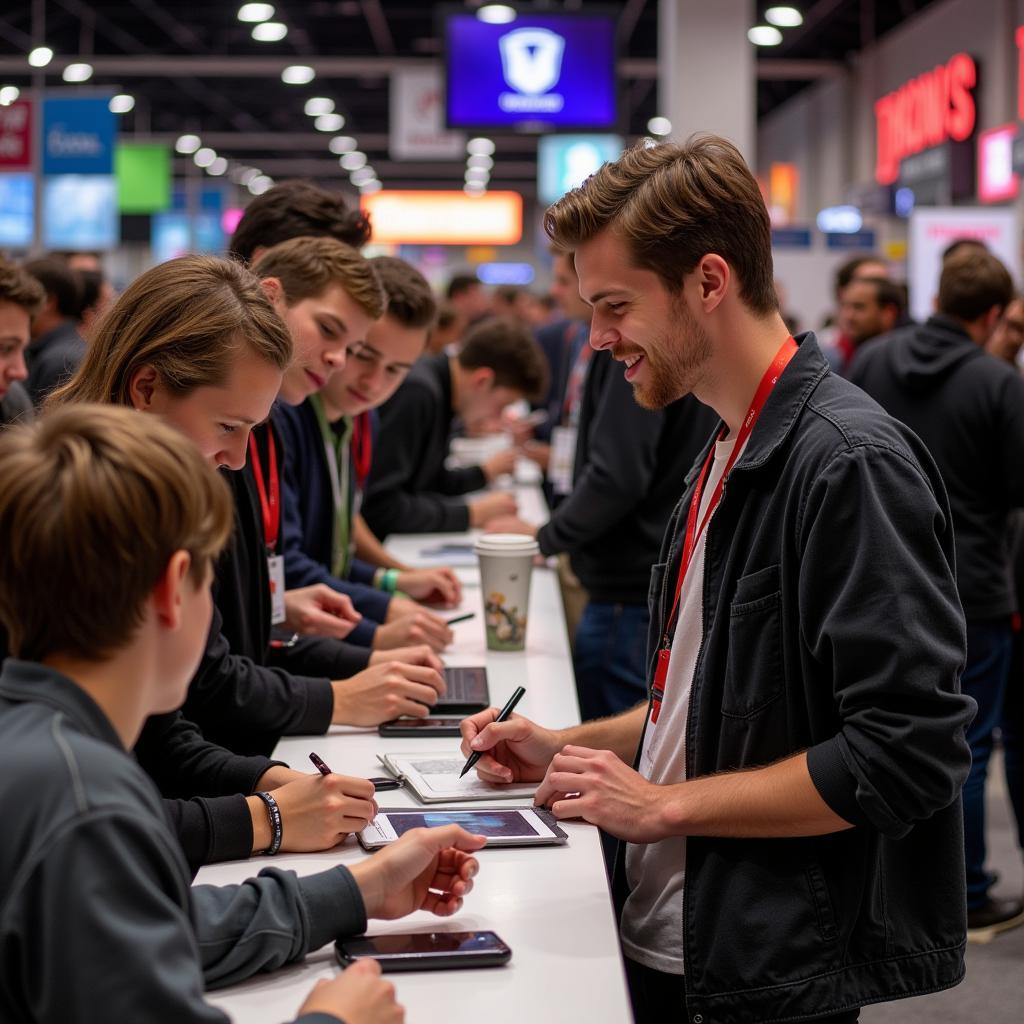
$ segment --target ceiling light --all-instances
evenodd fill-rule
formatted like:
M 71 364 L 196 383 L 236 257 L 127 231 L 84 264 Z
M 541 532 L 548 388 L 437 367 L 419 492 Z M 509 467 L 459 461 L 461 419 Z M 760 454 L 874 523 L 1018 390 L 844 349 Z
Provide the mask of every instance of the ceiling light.
M 325 97 L 314 97 L 307 100 L 304 107 L 305 114 L 315 117 L 320 115 L 332 113 L 335 108 L 335 104 L 332 99 Z
M 470 183 L 466 183 L 463 190 L 466 194 L 472 196 L 485 194 L 486 186 L 482 184 Z
M 480 155 L 491 156 L 495 151 L 495 145 L 493 141 L 487 138 L 482 137 L 478 137 L 469 140 L 467 144 L 467 152 L 472 155 Z
M 199 136 L 194 134 L 184 134 L 178 138 L 175 144 L 175 149 L 178 154 L 189 155 L 194 153 L 201 147 L 201 140 Z
M 372 180 L 376 179 L 377 175 L 373 168 L 366 166 L 355 170 L 350 175 L 350 180 L 354 186 L 360 187 Z
M 516 13 L 515 9 L 507 5 L 501 4 L 486 4 L 478 9 L 476 13 L 476 17 L 483 22 L 490 24 L 505 24 L 514 21 L 516 17 Z
M 251 194 L 256 195 L 261 195 L 270 189 L 273 185 L 273 181 L 269 176 L 263 175 L 258 175 L 251 180 L 247 186 Z
M 357 148 L 357 141 L 354 137 L 348 136 L 338 136 L 331 139 L 328 146 L 331 153 L 339 155 L 351 152 Z
M 647 126 L 649 132 L 653 135 L 662 136 L 666 136 L 670 134 L 672 130 L 672 125 L 668 118 L 661 116 L 656 116 L 649 120 Z
M 92 65 L 87 63 L 73 63 L 65 66 L 62 76 L 64 81 L 70 83 L 78 83 L 87 81 L 92 77 L 93 71 Z
M 381 191 L 383 188 L 383 184 L 377 179 L 373 179 L 360 186 L 359 187 L 361 194 L 372 194 Z
M 108 104 L 108 108 L 112 113 L 119 114 L 125 114 L 131 111 L 135 106 L 135 98 L 129 94 L 117 94 L 111 98 Z
M 799 27 L 803 22 L 803 17 L 799 10 L 790 6 L 779 6 L 768 8 L 765 12 L 765 19 L 769 24 L 782 28 Z
M 367 158 L 365 154 L 357 150 L 344 154 L 340 159 L 340 163 L 343 168 L 349 171 L 357 170 L 365 166 L 367 162 Z
M 270 22 L 268 21 L 254 26 L 252 30 L 252 38 L 257 41 L 264 42 L 276 42 L 282 40 L 287 36 L 288 30 L 285 24 L 278 22 Z
M 782 42 L 782 35 L 778 28 L 766 25 L 752 27 L 747 34 L 748 40 L 753 44 L 759 46 L 775 46 Z
M 481 168 L 489 171 L 494 165 L 494 161 L 490 156 L 482 155 L 472 155 L 467 160 L 467 167 L 472 168 Z
M 7 85 L 0 88 L 0 106 L 7 106 L 17 100 L 20 94 L 20 89 L 12 85 Z
M 491 176 L 487 170 L 474 168 L 468 168 L 465 173 L 465 178 L 466 182 L 479 182 L 486 183 Z
M 257 178 L 263 176 L 258 168 L 244 168 L 239 177 L 240 183 L 247 186 Z
M 45 46 L 32 49 L 28 56 L 28 62 L 32 67 L 39 68 L 45 67 L 50 63 L 53 58 L 54 54 L 52 49 Z
M 228 169 L 228 160 L 222 156 L 218 156 L 206 169 L 208 174 L 216 176 L 224 175 Z
M 284 68 L 281 74 L 281 79 L 285 84 L 296 85 L 300 85 L 307 84 L 315 78 L 315 72 L 313 68 L 305 65 L 293 65 Z
M 251 22 L 265 22 L 274 16 L 275 9 L 271 4 L 261 3 L 245 3 L 239 10 L 237 16 L 239 21 L 250 23 Z
M 215 150 L 209 147 L 202 147 L 194 154 L 193 158 L 196 165 L 202 168 L 206 168 L 212 165 L 217 158 L 217 154 Z
M 345 121 L 344 117 L 337 113 L 325 113 L 316 117 L 314 121 L 314 126 L 318 131 L 327 132 L 334 132 L 339 131 L 344 127 Z
M 236 184 L 243 185 L 246 180 L 245 175 L 252 169 L 242 165 L 235 165 L 231 167 L 229 174 L 230 179 Z M 255 171 L 252 175 L 255 176 Z

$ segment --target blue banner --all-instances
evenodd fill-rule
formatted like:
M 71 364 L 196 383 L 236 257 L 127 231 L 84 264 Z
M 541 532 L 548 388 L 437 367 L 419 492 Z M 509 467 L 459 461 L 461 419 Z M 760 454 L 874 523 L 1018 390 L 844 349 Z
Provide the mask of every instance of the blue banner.
M 116 132 L 116 116 L 109 111 L 109 97 L 88 98 L 46 98 L 43 105 L 43 173 L 47 175 L 70 174 L 92 174 L 113 175 Z
M 804 227 L 774 227 L 771 231 L 771 243 L 773 248 L 783 248 L 810 249 L 812 244 L 811 229 Z
M 832 233 L 826 234 L 826 247 L 831 250 L 862 250 L 870 252 L 876 247 L 877 242 L 875 230 L 865 229 L 854 233 Z

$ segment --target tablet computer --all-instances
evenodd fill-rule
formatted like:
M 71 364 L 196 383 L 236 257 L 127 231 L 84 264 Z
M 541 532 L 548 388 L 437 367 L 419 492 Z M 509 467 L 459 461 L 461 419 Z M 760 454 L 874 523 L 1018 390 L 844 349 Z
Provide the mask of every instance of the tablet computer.
M 430 709 L 430 714 L 438 716 L 469 715 L 484 710 L 490 706 L 490 696 L 486 668 L 482 666 L 448 666 L 443 669 L 446 691 Z
M 488 808 L 464 810 L 391 808 L 379 810 L 377 816 L 358 835 L 361 846 L 368 851 L 378 849 L 394 841 L 407 831 L 422 827 L 441 827 L 455 823 L 472 833 L 486 836 L 490 847 L 505 846 L 565 845 L 568 837 L 550 813 L 540 808 Z

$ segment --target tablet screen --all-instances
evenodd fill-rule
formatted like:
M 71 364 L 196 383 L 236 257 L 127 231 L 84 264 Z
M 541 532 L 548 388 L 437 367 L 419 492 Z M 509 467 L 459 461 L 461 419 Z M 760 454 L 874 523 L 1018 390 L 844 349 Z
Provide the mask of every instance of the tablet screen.
M 388 817 L 396 834 L 400 836 L 411 829 L 423 827 L 438 827 L 454 824 L 459 825 L 470 832 L 492 838 L 523 838 L 536 837 L 541 835 L 525 818 L 519 810 L 457 811 L 439 811 L 389 812 Z

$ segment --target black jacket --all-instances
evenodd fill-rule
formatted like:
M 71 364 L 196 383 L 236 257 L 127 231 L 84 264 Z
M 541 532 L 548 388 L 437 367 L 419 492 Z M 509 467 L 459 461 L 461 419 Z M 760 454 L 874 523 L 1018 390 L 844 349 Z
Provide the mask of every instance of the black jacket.
M 67 678 L 41 665 L 9 659 L 0 674 L 0 768 L 7 783 L 0 791 L 4 838 L 0 848 L 0 1019 L 7 1024 L 74 1024 L 99 1021 L 145 1021 L 151 1024 L 227 1024 L 227 1015 L 204 1000 L 203 990 L 221 987 L 299 960 L 337 937 L 359 934 L 367 924 L 361 895 L 350 873 L 341 866 L 303 877 L 270 867 L 239 885 L 193 886 L 153 785 L 126 754 L 108 719 L 86 693 Z M 298 1018 L 304 1024 L 338 1024 L 333 1016 L 311 1013 Z
M 380 409 L 381 427 L 361 513 L 372 531 L 382 540 L 391 533 L 463 532 L 469 528 L 469 508 L 458 496 L 486 487 L 486 479 L 481 468 L 445 469 L 453 420 L 451 372 L 446 353 L 419 359 L 397 391 Z
M 962 979 L 966 924 L 961 789 L 971 761 L 963 733 L 975 703 L 959 693 L 958 677 L 965 659 L 965 625 L 953 578 L 953 534 L 947 499 L 937 469 L 921 441 L 853 386 L 830 372 L 812 335 L 806 336 L 772 393 L 707 529 L 703 602 L 704 635 L 695 670 L 685 744 L 687 778 L 765 765 L 806 749 L 813 783 L 829 807 L 856 827 L 832 835 L 784 839 L 688 838 L 682 928 L 686 962 L 686 1008 L 690 1024 L 784 1021 L 949 987 Z M 651 662 L 669 610 L 690 494 L 686 494 L 674 514 L 652 584 Z M 617 897 L 623 898 L 622 847 L 616 874 Z M 699 462 L 686 481 L 691 492 Z
M 686 474 L 718 422 L 716 415 L 689 395 L 660 411 L 645 410 L 635 402 L 632 386 L 624 379 L 623 368 L 606 352 L 597 352 L 591 358 L 581 404 L 572 493 L 559 503 L 548 523 L 537 532 L 540 551 L 546 555 L 568 551 L 573 569 L 592 601 L 641 605 L 646 604 L 651 567 L 657 559 L 664 532 Z
M 1017 607 L 1012 580 L 1008 534 L 1009 509 L 1024 506 L 1024 382 L 1013 366 L 984 352 L 954 320 L 936 315 L 922 325 L 913 325 L 871 341 L 859 351 L 850 369 L 850 379 L 878 401 L 892 415 L 908 425 L 925 443 L 939 468 L 949 495 L 955 531 L 959 593 L 969 620 L 1009 616 Z
M 0 401 L 0 429 L 8 425 L 19 422 L 26 422 L 33 417 L 33 407 L 31 399 L 23 386 L 15 381 L 10 386 L 6 394 Z
M 51 391 L 68 380 L 76 371 L 86 351 L 86 344 L 73 320 L 67 320 L 32 342 L 25 351 L 26 364 L 29 372 L 25 385 L 34 405 L 38 408 Z
M 329 728 L 334 704 L 330 679 L 345 678 L 367 667 L 370 651 L 326 638 L 301 638 L 290 646 L 271 648 L 271 599 L 260 506 L 251 471 L 243 470 L 226 475 L 234 497 L 235 527 L 231 540 L 218 561 L 214 587 L 215 609 L 206 651 L 182 709 L 186 717 L 197 723 L 207 738 L 240 754 L 269 754 L 283 735 L 321 735 Z M 260 434 L 272 428 L 266 423 L 256 429 Z M 265 442 L 259 446 L 265 457 Z

